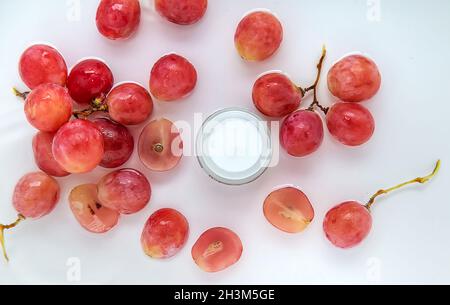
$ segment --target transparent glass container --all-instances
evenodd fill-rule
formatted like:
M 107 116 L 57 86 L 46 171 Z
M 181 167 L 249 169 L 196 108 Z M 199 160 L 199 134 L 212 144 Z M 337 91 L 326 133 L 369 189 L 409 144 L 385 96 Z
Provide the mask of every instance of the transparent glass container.
M 266 121 L 257 115 L 247 110 L 238 108 L 227 108 L 214 113 L 205 120 L 198 134 L 196 144 L 196 154 L 201 167 L 211 178 L 221 183 L 228 185 L 243 185 L 252 182 L 261 176 L 266 170 L 270 164 L 272 155 L 272 150 L 270 132 Z

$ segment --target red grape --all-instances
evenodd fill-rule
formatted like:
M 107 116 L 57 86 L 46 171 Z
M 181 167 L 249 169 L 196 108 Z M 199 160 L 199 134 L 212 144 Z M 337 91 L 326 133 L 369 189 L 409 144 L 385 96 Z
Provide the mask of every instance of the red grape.
M 113 168 L 121 166 L 129 160 L 134 148 L 134 141 L 133 137 L 127 128 L 122 125 L 105 118 L 98 118 L 93 120 L 93 122 L 101 132 L 103 134 L 104 146 L 104 154 L 100 166 L 107 168 Z
M 100 164 L 102 160 L 104 152 L 104 143 L 102 134 L 95 124 L 89 121 L 80 119 L 76 119 L 65 124 L 56 134 L 53 143 L 52 151 L 55 159 L 64 170 L 70 173 L 85 173 L 90 171 Z
M 240 238 L 232 231 L 226 228 L 217 227 L 208 230 L 201 235 L 192 248 L 192 256 L 196 264 L 203 270 L 207 272 L 217 272 L 225 269 L 236 263 L 240 259 L 243 249 L 243 248 Z
M 102 35 L 111 40 L 126 39 L 133 35 L 137 31 L 140 21 L 141 12 L 140 5 L 138 0 L 102 0 L 99 5 L 96 16 L 96 24 L 99 31 Z
M 177 128 L 172 122 L 166 119 L 159 119 L 151 122 L 143 129 L 139 139 L 138 150 L 140 159 L 146 167 L 154 171 L 167 171 L 175 167 L 181 159 L 183 154 L 183 143 Z
M 152 69 L 150 77 L 150 91 L 156 98 L 162 101 L 172 101 L 182 99 L 192 92 L 196 85 L 197 79 L 197 72 L 193 65 L 185 58 L 176 54 L 170 54 L 165 56 L 164 56 L 156 62 Z
M 340 248 L 350 248 L 359 244 L 370 232 L 372 225 L 372 218 L 368 208 L 357 202 L 353 201 L 349 201 L 341 204 L 328 211 L 323 222 L 323 228 L 327 237 L 331 243 Z
M 324 219 L 323 228 L 326 236 L 331 243 L 337 247 L 342 248 L 350 248 L 356 246 L 364 240 L 370 232 L 372 225 L 372 218 L 370 210 L 376 199 L 380 196 L 385 195 L 408 185 L 418 183 L 423 184 L 434 178 L 439 171 L 441 162 L 442 161 L 438 160 L 432 173 L 423 177 L 418 177 L 396 185 L 392 187 L 378 190 L 369 200 L 365 205 L 355 201 L 348 201 L 340 204 L 328 211 Z
M 54 133 L 38 132 L 34 137 L 32 143 L 33 150 L 35 161 L 38 166 L 41 170 L 49 175 L 57 177 L 63 177 L 71 174 L 67 172 L 58 164 L 53 155 L 52 149 L 52 145 L 55 134 Z
M 106 102 L 110 116 L 114 120 L 124 125 L 137 125 L 143 123 L 149 118 L 153 111 L 153 101 L 148 91 L 141 86 L 133 83 L 124 83 L 114 88 L 108 95 L 106 99 Z
M 155 0 L 155 6 L 156 10 L 160 15 L 168 20 L 173 23 L 181 25 L 188 25 L 193 24 L 199 21 L 204 15 L 207 9 L 208 4 L 208 0 Z
M 150 184 L 145 176 L 137 170 L 129 169 L 122 169 L 113 172 L 103 177 L 98 184 L 98 198 L 101 204 L 122 214 L 133 214 L 143 209 L 149 202 L 151 195 L 151 188 Z
M 82 227 L 88 231 L 94 233 L 104 233 L 110 230 L 117 225 L 120 215 L 117 211 L 104 207 L 98 202 L 97 193 L 97 185 L 93 184 L 85 184 L 77 187 L 72 190 L 69 196 L 70 207 L 75 217 Z
M 273 55 L 279 48 L 283 39 L 283 29 L 279 20 L 271 13 L 263 11 L 259 11 L 251 13 L 243 18 L 238 25 L 234 38 L 236 47 L 240 56 L 244 59 L 251 61 L 261 61 L 266 59 Z
M 328 129 L 333 136 L 340 142 L 349 146 L 357 146 L 366 143 L 372 136 L 375 129 L 375 123 L 373 118 L 368 109 L 359 104 L 351 103 L 344 103 L 340 102 L 333 105 L 329 110 L 326 117 L 326 121 Z
M 260 77 L 254 84 L 252 98 L 253 96 L 253 101 L 258 110 L 264 114 L 271 117 L 283 117 L 295 111 L 300 105 L 302 98 L 302 92 L 288 77 L 280 73 L 270 73 Z
M 361 55 L 350 55 L 337 62 L 330 70 L 328 74 L 328 87 L 331 93 L 336 97 L 346 102 L 360 102 L 372 98 L 378 91 L 381 85 L 381 77 L 377 65 L 370 59 Z
M 24 109 L 27 119 L 31 125 L 41 131 L 48 132 L 55 132 L 71 118 L 72 114 L 72 100 L 66 89 L 57 84 L 43 84 L 34 89 L 26 98 Z
M 114 81 L 113 75 L 109 67 L 103 62 L 97 59 L 86 59 L 74 66 L 68 76 L 67 87 L 72 98 L 78 103 L 84 105 L 89 104 L 97 98 L 103 98 L 112 88 Z
M 4 237 L 4 231 L 9 230 L 17 226 L 19 223 L 27 218 L 40 218 L 50 213 L 54 208 L 59 200 L 60 189 L 59 185 L 55 179 L 42 172 L 34 172 L 23 176 L 16 185 L 13 194 L 13 205 L 19 214 L 17 219 L 15 222 L 5 225 L 0 223 L 0 244 L 2 248 L 4 256 L 7 262 L 9 259 L 6 252 Z
M 323 124 L 321 118 L 316 112 L 308 110 L 299 110 L 287 117 L 282 124 L 280 134 L 280 139 L 282 147 L 291 155 L 297 157 L 301 157 L 306 156 L 316 151 L 322 143 L 324 135 Z
M 24 83 L 31 89 L 33 89 L 43 84 L 50 83 L 56 84 L 63 86 L 66 84 L 68 72 L 66 62 L 60 53 L 52 47 L 47 45 L 37 44 L 39 45 L 34 45 L 25 50 L 20 59 L 19 64 L 19 73 Z
M 34 172 L 26 175 L 21 178 L 15 187 L 13 195 L 13 205 L 17 212 L 27 218 L 33 218 L 35 219 L 40 218 L 50 213 L 56 205 L 59 199 L 60 190 L 58 182 L 53 178 L 42 172 Z
M 179 212 L 173 209 L 166 208 L 157 211 L 147 220 L 141 236 L 141 244 L 144 251 L 149 257 L 160 259 L 170 258 L 179 252 L 184 246 L 187 240 L 189 231 L 189 225 L 185 217 Z
M 285 187 L 274 191 L 268 195 L 264 202 L 264 215 L 271 224 L 277 228 L 288 233 L 298 233 L 303 231 L 312 221 L 314 217 L 314 210 L 307 196 L 303 192 L 296 188 L 292 187 Z

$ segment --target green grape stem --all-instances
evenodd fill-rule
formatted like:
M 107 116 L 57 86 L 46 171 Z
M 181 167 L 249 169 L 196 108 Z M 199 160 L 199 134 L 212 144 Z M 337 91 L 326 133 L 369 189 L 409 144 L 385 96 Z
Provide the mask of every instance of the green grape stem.
M 385 189 L 381 189 L 379 190 L 371 197 L 366 205 L 365 204 L 366 208 L 370 210 L 376 199 L 378 197 L 382 195 L 387 194 L 393 191 L 401 188 L 408 185 L 418 183 L 423 184 L 427 182 L 437 175 L 439 171 L 441 165 L 441 161 L 439 159 L 436 163 L 434 170 L 429 175 L 422 177 L 418 177 L 414 179 L 404 182 L 392 187 Z
M 15 227 L 21 222 L 26 219 L 25 218 L 25 217 L 19 213 L 18 218 L 15 222 L 7 225 L 0 224 L 0 242 L 1 244 L 4 257 L 7 262 L 9 261 L 9 258 L 6 251 L 4 236 L 4 231 L 7 230 L 11 229 Z
M 78 119 L 85 119 L 92 114 L 96 112 L 108 112 L 108 107 L 106 103 L 104 103 L 105 97 L 106 96 L 102 96 L 100 97 L 95 99 L 92 102 L 90 107 L 86 109 L 79 111 L 75 111 L 73 112 L 73 116 Z
M 12 88 L 13 93 L 16 97 L 20 97 L 21 98 L 24 100 L 26 100 L 27 97 L 30 92 L 28 91 L 22 92 L 15 88 Z

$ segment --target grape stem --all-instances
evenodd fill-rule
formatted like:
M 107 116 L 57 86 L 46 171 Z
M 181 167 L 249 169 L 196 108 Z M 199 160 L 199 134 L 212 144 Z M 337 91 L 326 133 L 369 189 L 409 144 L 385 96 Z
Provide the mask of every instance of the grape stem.
M 25 220 L 25 218 L 23 215 L 19 214 L 18 217 L 18 219 L 13 223 L 6 225 L 0 224 L 0 242 L 1 244 L 4 257 L 8 263 L 9 259 L 9 258 L 6 251 L 4 236 L 4 230 L 12 229 L 13 228 L 17 226 L 21 221 Z
M 86 109 L 79 111 L 75 111 L 73 112 L 73 116 L 78 119 L 83 118 L 81 119 L 85 119 L 90 115 L 96 112 L 108 112 L 108 108 L 107 104 L 104 103 L 105 97 L 103 94 L 102 96 L 93 100 L 90 107 Z
M 317 65 L 317 76 L 314 84 L 308 88 L 304 89 L 304 92 L 307 92 L 313 90 L 313 100 L 312 104 L 308 107 L 308 110 L 312 111 L 316 105 L 324 114 L 327 114 L 329 108 L 321 105 L 318 100 L 318 87 L 322 71 L 323 63 L 325 59 L 326 55 L 326 49 L 325 44 L 322 49 L 322 54 L 320 59 Z
M 160 143 L 156 143 L 158 144 L 153 145 L 153 148 L 155 152 L 159 153 L 163 152 L 164 148 L 164 146 Z
M 17 89 L 14 87 L 12 88 L 13 94 L 17 97 L 19 97 L 23 99 L 24 100 L 26 100 L 27 97 L 30 92 L 31 91 L 28 91 L 22 92 Z
M 427 182 L 435 176 L 438 172 L 440 168 L 441 162 L 439 159 L 436 163 L 435 167 L 431 174 L 428 175 L 423 177 L 418 177 L 409 181 L 402 183 L 390 188 L 386 189 L 382 189 L 378 191 L 373 195 L 365 206 L 366 206 L 366 208 L 370 210 L 375 201 L 375 199 L 381 195 L 387 194 L 393 191 L 408 185 L 411 184 L 418 183 L 423 184 Z

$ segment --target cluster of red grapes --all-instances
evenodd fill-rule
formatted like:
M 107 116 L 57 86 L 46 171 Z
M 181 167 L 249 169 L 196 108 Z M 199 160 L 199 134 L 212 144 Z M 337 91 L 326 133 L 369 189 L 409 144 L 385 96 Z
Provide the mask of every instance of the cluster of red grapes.
M 264 115 L 271 118 L 284 118 L 280 132 L 280 145 L 293 157 L 305 157 L 315 152 L 323 142 L 324 130 L 322 119 L 316 108 L 325 114 L 327 127 L 331 135 L 341 143 L 348 146 L 358 146 L 364 144 L 372 137 L 375 127 L 375 122 L 369 110 L 359 103 L 372 98 L 378 91 L 381 85 L 381 76 L 377 66 L 372 60 L 365 56 L 357 54 L 346 56 L 333 65 L 328 74 L 328 89 L 337 100 L 331 107 L 325 107 L 319 103 L 317 92 L 326 51 L 324 46 L 317 68 L 318 72 L 314 84 L 306 88 L 299 87 L 283 73 L 269 72 L 258 78 L 253 87 L 252 96 L 255 107 Z M 333 245 L 342 248 L 349 248 L 357 245 L 369 234 L 372 224 L 370 209 L 376 197 L 412 183 L 425 183 L 437 173 L 440 165 L 439 160 L 432 174 L 409 181 L 388 189 L 379 191 L 365 204 L 352 201 L 342 203 L 332 209 L 326 214 L 323 224 L 325 235 Z M 271 12 L 257 11 L 248 15 L 240 22 L 235 37 L 236 46 L 242 58 L 253 61 L 262 61 L 273 55 L 281 45 L 283 38 L 283 28 L 279 20 Z M 314 219 L 314 209 L 307 196 L 299 189 L 290 186 L 281 188 L 269 194 L 264 202 L 264 213 L 268 221 L 277 228 L 287 233 L 297 233 L 303 231 Z M 305 109 L 298 110 L 306 93 L 313 91 L 313 102 Z
M 150 92 L 141 85 L 131 82 L 114 85 L 114 76 L 107 64 L 97 59 L 85 59 L 76 64 L 69 72 L 63 56 L 53 47 L 46 45 L 32 45 L 22 54 L 19 64 L 20 76 L 31 92 L 14 92 L 25 100 L 24 110 L 29 123 L 39 131 L 33 139 L 33 150 L 36 164 L 42 171 L 27 174 L 17 183 L 13 196 L 13 205 L 19 214 L 17 221 L 8 225 L 0 225 L 0 237 L 5 257 L 3 231 L 14 227 L 25 218 L 38 219 L 50 213 L 59 200 L 60 188 L 55 178 L 92 171 L 95 167 L 117 168 L 125 164 L 134 151 L 134 139 L 126 126 L 144 124 L 154 112 L 152 96 L 159 100 L 168 102 L 182 99 L 193 91 L 197 82 L 196 68 L 185 58 L 176 54 L 169 54 L 158 60 L 151 70 L 149 84 Z M 303 157 L 316 151 L 322 142 L 324 131 L 322 120 L 315 108 L 325 112 L 327 128 L 333 136 L 345 145 L 356 146 L 367 142 L 374 132 L 374 121 L 369 111 L 358 103 L 372 98 L 380 88 L 381 78 L 374 61 L 360 55 L 347 56 L 332 67 L 328 74 L 328 86 L 331 93 L 340 100 L 327 109 L 318 102 L 317 89 L 325 56 L 325 48 L 319 63 L 316 82 L 308 88 L 298 87 L 282 73 L 268 73 L 257 79 L 253 89 L 253 101 L 258 110 L 268 117 L 284 118 L 281 130 L 281 144 L 292 156 Z M 93 233 L 105 233 L 117 225 L 120 216 L 139 212 L 149 203 L 151 196 L 151 184 L 143 174 L 134 169 L 125 168 L 116 170 L 104 176 L 95 184 L 85 184 L 75 187 L 69 194 L 70 209 L 82 227 Z M 326 235 L 335 246 L 344 248 L 356 245 L 368 234 L 371 226 L 370 208 L 376 197 L 410 183 L 428 181 L 437 171 L 439 162 L 434 172 L 428 176 L 412 180 L 390 189 L 378 191 L 365 206 L 356 202 L 346 202 L 329 211 L 323 224 Z M 261 61 L 273 55 L 282 43 L 284 31 L 279 20 L 271 12 L 257 11 L 246 15 L 238 25 L 235 36 L 235 45 L 242 58 L 251 61 Z M 143 128 L 138 143 L 138 151 L 141 162 L 150 170 L 159 172 L 174 169 L 182 157 L 183 144 L 179 131 L 170 120 L 162 118 L 150 122 Z M 176 210 L 165 207 L 151 215 L 144 227 L 141 238 L 142 249 L 152 258 L 168 258 L 178 253 L 186 243 L 189 232 L 188 220 Z M 264 201 L 264 213 L 269 222 L 283 231 L 294 233 L 304 230 L 314 217 L 314 209 L 305 194 L 292 186 L 272 192 Z M 240 238 L 231 230 L 219 227 L 210 229 L 202 234 L 192 248 L 192 257 L 199 267 L 209 273 L 223 270 L 239 260 L 243 248 Z M 96 17 L 98 31 L 108 39 L 117 40 L 130 38 L 136 31 L 140 23 L 141 9 L 138 0 L 101 0 Z M 155 0 L 156 11 L 169 21 L 182 25 L 193 24 L 201 19 L 207 8 L 207 0 Z M 311 91 L 315 94 L 313 102 L 307 109 L 297 110 L 306 94 Z

